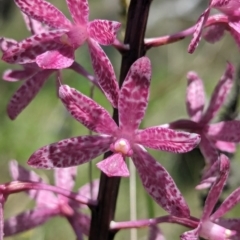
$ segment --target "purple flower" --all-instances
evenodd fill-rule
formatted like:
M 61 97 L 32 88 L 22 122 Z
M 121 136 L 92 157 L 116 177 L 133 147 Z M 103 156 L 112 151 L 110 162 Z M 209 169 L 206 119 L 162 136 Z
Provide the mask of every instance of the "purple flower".
M 182 153 L 192 150 L 199 143 L 200 139 L 198 134 L 179 132 L 158 126 L 140 130 L 138 128 L 145 114 L 148 103 L 151 69 L 149 58 L 144 57 L 137 60 L 131 67 L 127 75 L 123 85 L 119 93 L 118 105 L 119 115 L 119 128 L 106 110 L 91 99 L 74 89 L 66 85 L 61 86 L 59 92 L 60 98 L 71 115 L 77 120 L 93 132 L 99 133 L 99 135 L 74 137 L 44 147 L 36 151 L 29 159 L 28 164 L 34 167 L 47 169 L 59 167 L 66 167 L 78 165 L 87 162 L 109 150 L 113 152 L 111 156 L 102 161 L 97 164 L 98 168 L 110 177 L 115 176 L 128 177 L 129 173 L 125 160 L 126 157 L 131 157 L 138 171 L 144 187 L 147 191 L 155 200 L 159 204 L 167 211 L 174 215 L 187 216 L 189 215 L 188 207 L 170 175 L 143 147 L 144 146 L 159 150 L 177 153 Z
M 233 84 L 233 66 L 229 63 L 223 76 L 222 76 L 213 93 L 208 107 L 204 113 L 205 96 L 203 82 L 195 72 L 191 72 L 187 74 L 188 82 L 186 97 L 186 103 L 188 115 L 190 116 L 191 120 L 185 119 L 181 119 L 165 125 L 175 129 L 183 129 L 200 134 L 201 140 L 199 147 L 205 159 L 207 165 L 206 169 L 213 165 L 218 158 L 218 150 L 231 153 L 235 152 L 235 143 L 240 142 L 240 122 L 236 120 L 226 121 L 210 124 L 210 121 L 214 118 L 225 101 L 230 91 Z
M 228 0 L 224 1 L 220 0 L 210 0 L 208 8 L 202 13 L 198 20 L 196 24 L 195 31 L 192 39 L 189 45 L 188 50 L 191 54 L 194 52 L 201 38 L 204 26 L 209 16 L 211 8 L 214 8 L 225 14 L 223 15 L 216 15 L 215 18 L 220 18 L 225 16 L 226 18 L 224 22 L 215 24 L 209 27 L 203 35 L 206 40 L 213 43 L 221 39 L 223 35 L 225 30 L 229 31 L 234 38 L 240 48 L 240 2 L 237 0 Z
M 78 240 L 83 239 L 82 234 L 88 235 L 89 228 L 90 224 L 90 220 L 89 216 L 79 212 L 80 205 L 65 197 L 60 195 L 57 196 L 52 193 L 48 191 L 40 190 L 31 190 L 27 192 L 29 196 L 36 201 L 36 205 L 35 209 L 24 212 L 18 215 L 5 220 L 4 225 L 4 232 L 5 236 L 10 236 L 30 229 L 40 225 L 44 223 L 51 218 L 57 216 L 61 216 L 65 217 L 72 227 L 76 234 Z M 71 191 L 75 183 L 76 167 L 70 167 L 72 168 L 59 169 L 55 169 L 55 183 L 57 187 L 63 188 Z M 10 161 L 10 169 L 13 180 L 23 181 L 40 182 L 44 181 L 33 171 L 29 171 L 21 166 L 15 161 Z M 87 197 L 90 196 L 90 184 L 88 184 L 79 189 L 78 193 L 83 194 Z M 97 194 L 98 184 L 99 182 L 95 180 L 92 184 L 93 188 L 93 197 L 96 198 Z
M 107 56 L 98 44 L 107 45 L 112 45 L 116 37 L 116 33 L 120 27 L 120 23 L 114 21 L 102 20 L 94 20 L 89 22 L 89 9 L 87 0 L 67 0 L 68 7 L 73 19 L 74 23 L 72 23 L 56 8 L 48 2 L 41 0 L 15 0 L 16 3 L 21 10 L 28 16 L 41 22 L 54 29 L 36 34 L 22 41 L 11 47 L 3 54 L 2 59 L 7 62 L 23 64 L 36 62 L 39 67 L 45 69 L 60 69 L 70 67 L 74 61 L 74 51 L 86 41 L 88 45 L 95 73 L 102 89 L 107 93 L 110 91 L 112 95 L 105 95 L 115 108 L 117 105 L 116 99 L 118 98 L 117 94 L 118 90 L 116 79 L 110 79 L 114 74 L 113 68 Z
M 220 170 L 219 175 L 214 183 L 211 188 L 208 195 L 206 200 L 202 216 L 196 229 L 186 232 L 180 236 L 182 240 L 196 240 L 200 237 L 210 240 L 219 240 L 234 239 L 232 238 L 236 233 L 236 232 L 218 224 L 218 218 L 228 211 L 224 203 L 220 206 L 218 210 L 212 214 L 215 205 L 219 197 L 226 182 L 228 176 L 230 165 L 228 158 L 222 154 L 219 159 L 218 164 Z M 233 207 L 233 201 L 231 201 L 231 207 Z
M 149 231 L 148 240 L 166 240 L 162 232 L 158 226 L 156 225 L 153 225 L 149 226 Z
M 60 78 L 60 71 L 52 69 L 42 69 L 35 63 L 27 63 L 21 65 L 22 70 L 15 70 L 10 69 L 6 70 L 3 74 L 3 79 L 10 82 L 14 82 L 22 80 L 26 80 L 24 82 L 12 97 L 8 105 L 7 110 L 8 115 L 12 120 L 16 118 L 21 112 L 33 99 L 41 89 L 43 85 L 52 73 L 56 73 L 56 80 L 58 83 L 58 78 Z M 42 26 L 42 24 L 35 20 L 30 18 L 23 14 L 24 19 L 27 27 L 29 31 L 33 34 L 39 33 L 46 32 L 48 28 Z M 0 50 L 4 53 L 11 47 L 18 44 L 16 40 L 4 38 L 0 38 Z M 77 62 L 73 62 L 73 63 L 69 68 L 83 75 L 95 84 L 97 84 L 95 79 L 86 72 Z

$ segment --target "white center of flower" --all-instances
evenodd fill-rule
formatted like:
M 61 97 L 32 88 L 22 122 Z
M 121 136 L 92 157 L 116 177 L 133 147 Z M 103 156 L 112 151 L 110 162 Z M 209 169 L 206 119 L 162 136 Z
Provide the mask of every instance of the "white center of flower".
M 124 155 L 131 156 L 132 154 L 132 152 L 131 147 L 129 143 L 126 139 L 121 138 L 119 139 L 115 142 L 115 143 L 111 145 L 111 150 L 115 152 L 122 153 Z

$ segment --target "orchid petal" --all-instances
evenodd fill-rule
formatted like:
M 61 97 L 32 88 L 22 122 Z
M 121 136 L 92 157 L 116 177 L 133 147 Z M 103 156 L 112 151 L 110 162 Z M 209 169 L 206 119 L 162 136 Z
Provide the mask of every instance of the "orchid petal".
M 68 168 L 62 168 L 56 169 L 54 170 L 55 184 L 58 187 L 60 187 L 70 191 L 72 190 L 75 184 L 75 180 L 77 172 L 77 167 L 70 167 Z
M 67 219 L 75 233 L 77 238 L 75 239 L 80 240 L 84 240 L 83 233 L 81 227 L 79 227 L 78 216 L 80 214 L 76 213 L 73 216 L 69 217 L 67 217 Z
M 190 116 L 192 121 L 198 122 L 200 120 L 204 106 L 205 99 L 205 95 L 203 83 L 202 81 L 195 72 L 189 72 L 187 76 L 188 82 L 186 98 L 186 103 L 188 115 Z
M 201 134 L 201 141 L 199 145 L 200 150 L 204 157 L 204 159 L 206 163 L 207 167 L 212 165 L 216 160 L 217 162 L 218 156 L 218 152 L 214 145 L 215 144 L 203 134 Z
M 217 0 L 212 0 L 211 6 L 214 8 L 215 8 L 222 12 L 231 17 L 235 17 L 234 16 L 238 17 L 240 14 L 239 7 L 240 9 L 240 4 L 238 0 L 223 0 L 225 1 Z
M 224 74 L 221 78 L 214 91 L 211 98 L 208 108 L 203 116 L 201 120 L 201 123 L 207 123 L 214 118 L 218 111 L 221 107 L 225 101 L 233 85 L 234 81 L 233 77 L 234 69 L 232 65 L 228 63 L 226 70 Z
M 41 148 L 31 155 L 30 159 L 28 160 L 28 164 L 33 167 L 46 169 L 57 168 L 61 168 L 74 166 L 82 164 L 89 161 L 105 152 L 109 149 L 112 142 L 112 137 L 108 136 L 102 136 L 83 136 L 66 139 Z
M 57 49 L 57 50 L 46 51 L 46 52 L 41 54 L 36 57 L 36 62 L 39 67 L 45 69 L 60 69 L 67 68 L 72 65 L 72 64 L 74 61 L 74 49 L 71 47 L 67 45 L 63 45 L 62 47 Z
M 175 216 L 182 217 L 186 217 L 188 218 L 190 214 L 189 209 L 184 199 L 170 175 L 152 156 L 148 154 L 146 150 L 135 144 L 134 149 L 134 153 L 131 157 L 136 167 L 140 177 L 143 185 L 145 189 L 154 200 L 164 209 L 170 214 Z
M 16 70 L 8 69 L 10 70 L 6 70 L 3 74 L 3 80 L 11 82 L 15 82 L 17 81 L 26 79 L 30 77 L 39 70 L 35 69 L 28 69 L 20 70 Z
M 17 44 L 18 42 L 16 40 L 12 39 L 4 38 L 0 37 L 0 49 L 3 53 L 9 49 L 11 47 Z
M 122 154 L 118 153 L 116 153 L 105 159 L 97 164 L 96 166 L 109 177 L 129 177 L 129 171 Z
M 65 30 L 54 30 L 44 33 L 40 33 L 32 36 L 21 41 L 11 47 L 6 51 L 3 53 L 2 60 L 3 60 L 9 63 L 13 63 L 24 64 L 28 63 L 35 62 L 36 57 L 47 51 L 54 50 L 58 50 L 56 49 L 62 48 L 63 44 L 59 41 L 58 41 L 61 36 L 67 31 Z
M 78 190 L 78 194 L 82 195 L 89 199 L 96 200 L 98 195 L 100 180 L 98 179 L 96 179 L 91 182 L 84 185 Z
M 37 73 L 33 76 L 24 82 L 21 86 L 16 92 L 11 99 L 8 105 L 7 110 L 10 119 L 14 120 L 21 112 L 33 99 L 39 91 L 49 76 L 52 72 L 51 70 L 44 70 Z
M 227 27 L 227 24 L 223 23 L 219 24 L 217 24 L 207 27 L 203 34 L 203 38 L 208 42 L 213 44 L 221 40 L 224 35 L 224 33 Z
M 181 240 L 196 240 L 200 239 L 198 238 L 201 225 L 201 222 L 200 222 L 197 228 L 190 231 L 185 232 L 180 236 Z
M 17 181 L 32 182 L 36 182 L 40 183 L 44 181 L 33 171 L 28 170 L 23 167 L 19 165 L 17 161 L 11 161 L 9 165 L 10 173 L 13 180 Z M 40 191 L 36 190 L 29 190 L 27 192 L 30 198 L 35 200 L 39 208 L 44 206 L 50 208 L 55 208 L 57 204 L 57 200 L 55 196 L 52 192 L 41 190 Z
M 142 130 L 138 131 L 135 138 L 135 142 L 150 148 L 156 149 L 164 151 L 178 153 L 182 153 L 190 151 L 197 146 L 200 141 L 200 135 L 194 133 L 190 133 L 177 131 L 171 129 L 155 126 L 157 127 L 152 127 Z
M 30 31 L 32 35 L 48 31 L 49 30 L 46 26 L 44 27 L 42 23 L 30 17 L 23 13 L 22 14 L 23 17 L 28 30 L 29 30 L 29 33 Z
M 227 180 L 228 174 L 229 174 L 230 164 L 229 160 L 225 155 L 221 154 L 220 156 L 219 165 L 219 169 L 220 173 L 217 179 L 212 186 L 208 194 L 205 204 L 202 217 L 202 221 L 206 221 L 208 219 L 212 212 L 216 203 L 217 202 L 220 195 Z M 211 219 L 215 219 L 212 215 Z
M 113 67 L 110 61 L 107 56 L 101 48 L 97 42 L 92 39 L 88 39 L 88 44 L 91 57 L 94 71 L 98 81 L 98 83 L 103 91 L 105 95 L 115 109 L 116 107 L 117 109 L 119 92 L 119 87 L 116 78 Z
M 18 215 L 14 217 L 12 217 L 4 221 L 4 232 L 6 237 L 9 236 L 31 229 L 43 224 L 44 223 L 49 219 L 54 216 L 58 215 L 60 213 L 58 208 L 53 209 L 43 208 L 38 208 L 33 210 L 27 211 Z
M 98 20 L 91 21 L 88 26 L 89 30 L 89 36 L 95 40 L 97 42 L 102 45 L 109 45 L 113 44 L 113 43 L 116 38 L 117 31 L 118 31 L 121 25 L 121 23 L 115 21 L 101 20 L 98 19 Z
M 30 17 L 49 26 L 53 28 L 68 28 L 72 25 L 70 21 L 65 17 L 63 13 L 50 3 L 46 1 L 42 0 L 15 0 L 16 5 L 20 8 L 20 10 Z
M 200 41 L 202 33 L 202 30 L 208 18 L 210 11 L 210 7 L 208 7 L 201 15 L 198 20 L 195 26 L 195 30 L 193 34 L 193 37 L 188 47 L 188 51 L 189 53 L 193 53 L 197 47 Z
M 212 214 L 211 219 L 213 220 L 217 219 L 221 217 L 226 213 L 229 211 L 240 202 L 240 188 L 238 188 L 230 194 L 224 201 L 216 211 Z
M 78 229 L 80 226 L 81 231 L 87 236 L 89 235 L 90 226 L 90 222 L 91 220 L 89 216 L 85 214 L 81 214 L 83 213 L 77 215 L 78 217 Z
M 109 113 L 102 107 L 90 98 L 86 96 L 74 89 L 66 85 L 62 85 L 59 90 L 59 96 L 65 106 L 70 113 L 74 118 L 85 126 L 92 131 L 99 133 L 107 134 L 112 135 L 118 128 L 116 124 L 113 120 Z
M 240 48 L 240 34 L 239 36 L 240 28 L 240 21 L 238 20 L 236 21 L 229 21 L 228 26 L 229 26 L 231 35 L 232 35 L 236 42 L 239 48 Z
M 89 10 L 88 1 L 86 0 L 68 0 L 66 1 L 70 12 L 75 23 L 78 23 L 82 25 L 86 25 L 88 22 L 89 14 Z
M 207 133 L 209 137 L 215 140 L 219 140 L 229 142 L 240 142 L 240 121 L 234 120 L 230 121 L 221 122 L 209 125 L 207 129 Z
M 233 230 L 237 232 L 237 235 L 234 237 L 230 239 L 236 240 L 239 239 L 240 235 L 240 219 L 233 218 L 227 219 L 219 218 L 221 219 L 217 219 L 215 222 L 221 226 L 222 226 L 228 229 Z
M 160 228 L 156 225 L 153 225 L 149 226 L 149 233 L 148 240 L 165 240 L 165 238 L 163 234 L 160 230 Z
M 150 60 L 146 57 L 142 57 L 133 63 L 126 77 L 120 92 L 118 107 L 119 111 L 119 126 L 127 132 L 132 132 L 136 130 L 139 126 L 145 114 L 148 103 L 150 82 L 151 78 L 151 65 Z
M 217 141 L 213 144 L 215 144 L 216 148 L 220 150 L 221 151 L 225 152 L 232 153 L 236 152 L 236 144 L 231 142 L 219 141 Z

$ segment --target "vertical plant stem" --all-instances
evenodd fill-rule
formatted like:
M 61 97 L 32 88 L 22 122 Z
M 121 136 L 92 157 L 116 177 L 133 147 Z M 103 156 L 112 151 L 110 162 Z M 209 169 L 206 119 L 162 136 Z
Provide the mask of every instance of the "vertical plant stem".
M 145 55 L 146 50 L 144 44 L 144 38 L 151 0 L 132 0 L 129 7 L 127 19 L 126 31 L 124 43 L 130 45 L 130 50 L 124 53 L 123 53 L 120 73 L 119 86 L 121 87 L 129 69 L 134 62 L 139 58 Z M 120 177 L 113 177 L 109 178 L 103 173 L 101 173 L 100 184 L 98 198 L 98 205 L 92 209 L 92 216 L 90 230 L 89 240 L 113 240 L 116 232 L 109 229 L 110 223 L 114 218 L 118 192 L 120 183 Z M 118 110 L 114 109 L 113 115 L 113 119 L 118 123 Z M 108 152 L 104 157 L 111 155 L 111 152 Z

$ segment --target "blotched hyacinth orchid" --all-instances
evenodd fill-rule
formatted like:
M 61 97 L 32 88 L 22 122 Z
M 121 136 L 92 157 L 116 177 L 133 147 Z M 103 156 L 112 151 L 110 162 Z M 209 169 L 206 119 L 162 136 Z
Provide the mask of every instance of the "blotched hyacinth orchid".
M 203 112 L 205 103 L 205 95 L 203 82 L 195 72 L 191 72 L 187 74 L 188 83 L 186 95 L 186 104 L 188 115 L 190 116 L 190 120 L 186 119 L 181 119 L 165 125 L 174 129 L 183 129 L 188 131 L 197 133 L 201 135 L 201 140 L 199 147 L 205 159 L 206 165 L 206 170 L 213 165 L 218 158 L 218 150 L 231 153 L 235 152 L 235 143 L 240 142 L 240 121 L 235 120 L 229 121 L 224 121 L 210 124 L 210 121 L 214 118 L 225 101 L 233 85 L 233 66 L 229 63 L 223 76 L 222 76 L 213 93 L 208 107 L 205 112 Z
M 36 200 L 36 207 L 32 210 L 27 211 L 22 213 L 18 215 L 5 220 L 4 225 L 4 236 L 10 236 L 31 229 L 37 226 L 41 225 L 47 221 L 51 218 L 57 216 L 61 216 L 65 217 L 72 227 L 76 234 L 78 240 L 83 239 L 83 234 L 88 235 L 89 228 L 90 224 L 90 217 L 87 215 L 80 212 L 79 209 L 84 206 L 80 204 L 68 199 L 69 198 L 60 195 L 56 196 L 52 192 L 41 190 L 31 190 L 27 192 L 31 199 Z M 55 178 L 55 182 L 56 186 L 65 189 L 72 191 L 75 183 L 75 178 L 77 170 L 75 166 L 70 168 L 58 169 L 54 169 Z M 21 166 L 15 161 L 10 161 L 10 170 L 13 180 L 28 182 L 44 182 L 35 172 L 27 170 Z M 82 187 L 78 190 L 78 194 L 83 194 L 90 199 L 90 183 Z M 99 180 L 95 180 L 92 184 L 93 193 L 92 197 L 96 199 Z
M 221 39 L 223 35 L 225 30 L 229 31 L 240 48 L 240 2 L 237 0 L 210 0 L 208 8 L 202 13 L 197 22 L 193 36 L 193 38 L 190 43 L 188 50 L 192 54 L 197 47 L 202 35 L 203 35 L 206 40 L 213 43 Z M 211 26 L 207 29 L 205 33 L 202 33 L 205 24 L 209 16 L 210 12 L 212 8 L 216 9 L 225 14 L 223 15 L 216 15 L 215 18 L 225 18 L 223 22 Z
M 9 63 L 16 63 L 23 64 L 36 62 L 39 67 L 45 69 L 60 69 L 70 67 L 74 61 L 74 51 L 86 42 L 87 42 L 92 60 L 93 68 L 98 79 L 99 84 L 105 93 L 110 91 L 113 93 L 106 96 L 115 108 L 117 105 L 117 100 L 118 86 L 116 80 L 108 79 L 113 76 L 114 70 L 107 56 L 99 45 L 112 45 L 116 37 L 116 33 L 120 27 L 120 23 L 114 21 L 102 20 L 94 20 L 89 22 L 89 8 L 87 0 L 67 0 L 68 7 L 74 22 L 72 23 L 65 17 L 63 13 L 56 8 L 50 3 L 43 0 L 15 0 L 16 4 L 26 15 L 43 23 L 53 29 L 42 33 L 36 34 L 16 44 L 4 52 L 2 59 Z M 107 87 L 108 91 L 104 91 Z
M 177 153 L 181 153 L 190 151 L 199 143 L 200 139 L 199 134 L 180 132 L 158 126 L 149 128 L 142 130 L 137 130 L 145 114 L 148 103 L 151 69 L 149 58 L 143 57 L 135 62 L 131 67 L 127 75 L 119 94 L 118 104 L 119 116 L 119 128 L 106 110 L 91 99 L 74 89 L 66 85 L 61 86 L 59 92 L 60 98 L 71 115 L 90 130 L 100 135 L 73 137 L 44 147 L 36 151 L 29 159 L 28 164 L 34 167 L 46 169 L 67 167 L 82 164 L 110 150 L 114 153 L 111 156 L 98 163 L 97 167 L 109 177 L 115 176 L 126 177 L 130 175 L 125 161 L 125 157 L 131 157 L 138 171 L 143 184 L 146 190 L 155 200 L 159 204 L 167 211 L 174 215 L 185 216 L 189 216 L 189 211 L 184 199 L 179 191 L 170 175 L 143 147 L 144 146 L 159 150 Z
M 186 232 L 180 236 L 182 240 L 196 240 L 200 237 L 210 240 L 224 240 L 231 239 L 233 240 L 236 233 L 235 231 L 224 227 L 224 226 L 219 225 L 221 220 L 217 219 L 220 217 L 232 208 L 236 202 L 236 197 L 235 200 L 231 199 L 231 195 L 228 197 L 218 209 L 218 210 L 212 213 L 215 205 L 218 199 L 227 180 L 229 172 L 230 164 L 229 159 L 225 155 L 221 154 L 218 163 L 220 167 L 219 175 L 214 183 L 211 188 L 208 194 L 203 211 L 203 214 L 198 225 L 196 229 Z M 225 223 L 229 221 L 225 220 Z
M 9 116 L 12 120 L 16 118 L 21 112 L 33 99 L 42 87 L 48 78 L 52 73 L 56 73 L 56 77 L 57 83 L 60 76 L 59 70 L 47 69 L 42 69 L 35 63 L 27 63 L 21 65 L 22 70 L 15 70 L 10 69 L 6 70 L 3 74 L 3 79 L 10 82 L 14 82 L 18 81 L 25 80 L 24 82 L 12 97 L 9 103 L 7 108 L 7 112 Z M 47 27 L 42 26 L 42 24 L 35 20 L 30 18 L 23 14 L 24 19 L 27 27 L 29 31 L 33 34 L 42 33 L 48 31 Z M 84 76 L 95 84 L 97 84 L 93 76 L 87 73 L 77 62 L 73 62 L 73 64 L 69 68 L 75 71 Z M 18 44 L 16 40 L 4 38 L 0 38 L 0 49 L 3 53 L 13 46 Z

